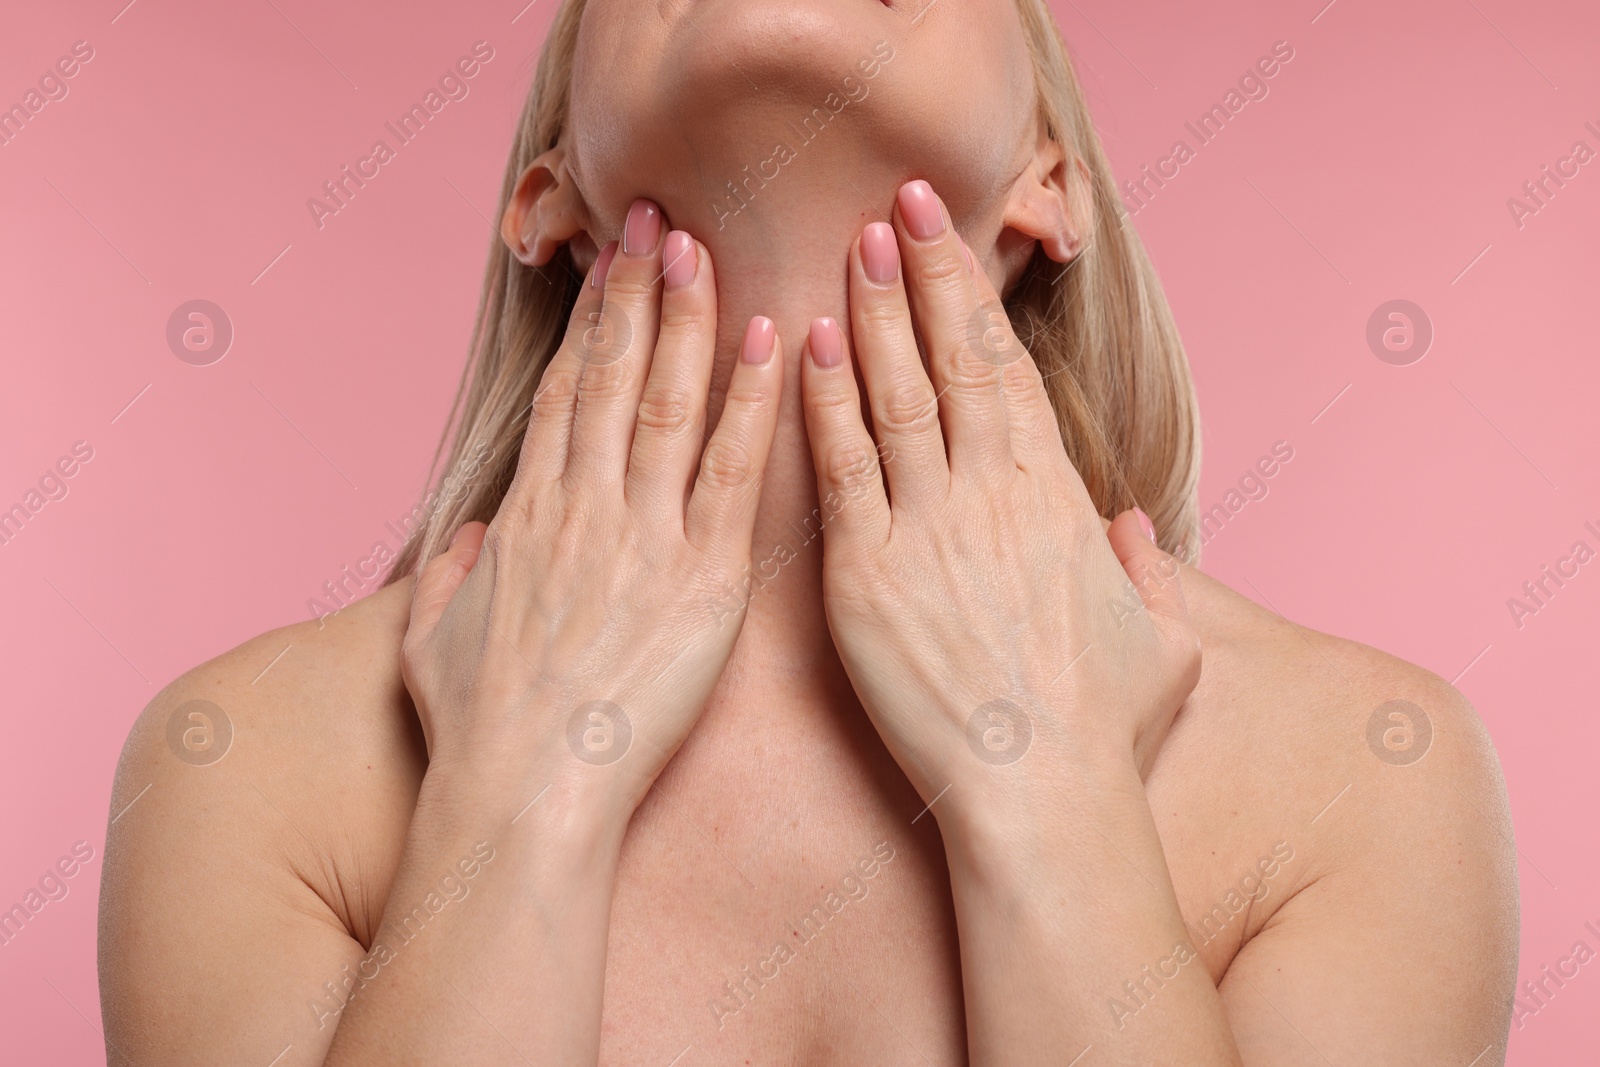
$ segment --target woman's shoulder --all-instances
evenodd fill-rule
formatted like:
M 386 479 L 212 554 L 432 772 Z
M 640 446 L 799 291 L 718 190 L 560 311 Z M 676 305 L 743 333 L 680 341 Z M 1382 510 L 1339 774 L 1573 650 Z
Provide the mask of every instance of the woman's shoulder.
M 218 851 L 237 852 L 237 860 L 258 865 L 264 856 L 278 857 L 357 937 L 369 918 L 370 902 L 342 898 L 349 872 L 391 866 L 393 850 L 376 845 L 403 837 L 425 765 L 425 747 L 400 673 L 400 650 L 409 615 L 410 580 L 401 580 L 327 617 L 270 630 L 184 673 L 158 692 L 136 720 L 122 751 L 113 788 L 107 862 L 108 874 L 131 889 L 153 874 L 143 867 L 187 855 L 197 865 L 216 861 Z
M 1495 756 L 1487 734 L 1471 704 L 1452 684 L 1432 672 L 1374 647 L 1302 626 L 1194 568 L 1184 568 L 1184 587 L 1209 671 L 1202 685 L 1241 715 L 1255 716 L 1269 707 L 1288 729 L 1361 742 L 1344 746 L 1358 759 L 1372 758 L 1381 766 L 1406 766 L 1419 763 L 1432 752 L 1434 741 L 1448 741 L 1454 755 Z M 1409 719 L 1410 733 L 1400 719 Z
M 1302 627 L 1203 573 L 1185 568 L 1184 587 L 1203 647 L 1202 680 L 1196 692 L 1196 722 L 1175 724 L 1171 743 L 1190 745 L 1214 771 L 1227 800 L 1218 811 L 1249 809 L 1250 816 L 1317 845 L 1306 874 L 1379 887 L 1387 879 L 1454 896 L 1466 913 L 1515 920 L 1516 860 L 1504 779 L 1489 733 L 1470 703 L 1448 680 L 1371 646 Z
M 396 700 L 408 701 L 399 673 L 400 651 L 408 620 L 411 581 L 404 578 L 330 615 L 269 630 L 187 671 L 163 688 L 146 708 L 140 719 L 162 726 L 175 711 L 196 701 L 211 704 L 217 709 L 218 731 L 233 730 L 228 750 L 192 753 L 190 761 L 219 762 L 238 744 L 245 758 L 252 758 L 252 745 L 265 746 L 270 737 L 293 738 L 299 743 L 348 742 L 353 733 L 389 723 Z
M 1504 780 L 1486 729 L 1467 700 L 1445 679 L 1377 649 L 1301 626 L 1199 572 L 1185 570 L 1184 589 L 1203 647 L 1202 679 L 1167 739 L 1146 790 L 1186 885 L 1239 885 L 1251 910 L 1232 936 L 1199 941 L 1225 999 L 1269 1004 L 1289 1017 L 1301 1003 L 1307 1011 L 1349 1012 L 1396 1027 L 1415 1021 L 1417 1004 L 1445 1005 L 1427 1025 L 1481 1032 L 1462 1062 L 1507 1028 L 1518 950 L 1518 871 Z M 1227 932 L 1231 905 L 1218 909 L 1214 888 L 1186 900 L 1196 939 L 1218 924 Z M 1290 986 L 1283 978 L 1310 958 L 1317 964 Z M 1256 855 L 1267 858 L 1242 882 L 1236 872 Z M 1469 974 L 1461 971 L 1462 945 L 1472 945 Z

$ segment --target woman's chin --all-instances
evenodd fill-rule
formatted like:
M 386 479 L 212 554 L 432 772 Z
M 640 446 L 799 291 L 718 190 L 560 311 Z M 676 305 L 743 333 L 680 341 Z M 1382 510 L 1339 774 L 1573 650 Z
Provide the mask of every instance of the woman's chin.
M 904 28 L 899 18 L 879 0 L 787 0 L 779 5 L 750 0 L 708 0 L 686 9 L 680 19 L 668 26 L 669 40 L 663 62 L 663 76 L 687 85 L 721 86 L 744 99 L 775 93 L 809 99 L 808 94 L 826 96 L 846 74 L 852 74 L 879 42 L 897 40 Z

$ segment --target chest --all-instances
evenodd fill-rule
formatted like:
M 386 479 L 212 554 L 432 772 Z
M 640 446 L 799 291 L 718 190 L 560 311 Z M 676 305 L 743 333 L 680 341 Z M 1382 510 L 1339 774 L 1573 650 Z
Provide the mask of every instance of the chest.
M 880 741 L 823 634 L 809 655 L 762 655 L 758 643 L 743 641 L 699 723 L 634 815 L 627 832 L 613 899 L 602 1026 L 602 1064 L 701 1065 L 964 1064 L 966 1047 L 959 944 L 939 827 Z M 1311 874 L 1314 850 L 1304 825 L 1330 798 L 1294 795 L 1302 770 L 1270 707 L 1238 683 L 1257 674 L 1209 653 L 1201 682 L 1164 744 L 1146 788 L 1191 942 L 1214 981 L 1221 977 L 1238 949 Z M 365 945 L 381 919 L 427 759 L 396 665 L 380 696 L 382 729 L 341 748 L 354 755 L 335 822 L 317 834 L 356 893 L 326 892 L 325 899 L 349 902 L 338 916 Z
M 625 844 L 613 908 L 607 971 L 602 1064 L 673 1063 L 813 1065 L 844 1063 L 962 1064 L 966 1062 L 959 944 L 938 825 L 887 753 L 844 679 L 823 674 L 802 685 L 726 685 L 635 816 Z M 1216 739 L 1199 730 L 1176 732 L 1151 780 L 1152 802 L 1193 944 L 1216 978 L 1278 900 L 1293 862 L 1292 844 L 1278 842 L 1250 809 L 1212 786 Z

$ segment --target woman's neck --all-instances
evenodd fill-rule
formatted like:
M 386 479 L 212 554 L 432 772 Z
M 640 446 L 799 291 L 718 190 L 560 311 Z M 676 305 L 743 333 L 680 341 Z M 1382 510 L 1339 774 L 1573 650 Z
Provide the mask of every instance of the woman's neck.
M 785 631 L 785 645 L 798 636 L 805 646 L 828 640 L 821 602 L 822 533 L 813 461 L 804 425 L 799 373 L 810 322 L 820 316 L 834 317 L 849 335 L 848 272 L 852 246 L 868 222 L 888 220 L 900 185 L 919 176 L 939 182 L 960 231 L 980 240 L 999 231 L 999 205 L 978 169 L 942 167 L 937 174 L 910 173 L 884 152 L 885 142 L 839 121 L 777 169 L 756 165 L 767 157 L 733 152 L 729 146 L 768 143 L 775 129 L 788 144 L 799 141 L 770 113 L 758 116 L 747 109 L 735 122 L 741 127 L 688 145 L 659 146 L 665 163 L 653 188 L 638 190 L 661 204 L 670 223 L 706 244 L 716 274 L 718 299 L 717 349 L 709 411 L 715 420 L 749 319 L 762 314 L 775 322 L 785 362 L 785 389 L 777 432 L 767 469 L 753 540 L 749 632 L 775 623 Z M 963 218 L 961 204 L 992 204 L 980 217 Z M 727 173 L 727 181 L 707 177 Z
M 712 418 L 720 412 L 724 394 L 748 320 L 755 315 L 765 315 L 775 322 L 785 362 L 784 393 L 777 431 L 767 468 L 753 541 L 751 567 L 738 593 L 750 592 L 749 629 L 776 636 L 775 623 L 786 646 L 797 638 L 805 647 L 827 639 L 821 601 L 822 524 L 813 461 L 804 425 L 799 373 L 810 322 L 823 315 L 848 324 L 847 269 L 852 242 L 867 223 L 885 217 L 879 204 L 892 204 L 893 188 L 874 202 L 819 198 L 806 213 L 806 225 L 794 225 L 787 210 L 758 211 L 758 201 L 707 234 L 691 230 L 707 244 L 717 277 L 718 303 L 717 353 L 711 400 Z M 766 192 L 776 201 L 780 191 L 770 186 Z

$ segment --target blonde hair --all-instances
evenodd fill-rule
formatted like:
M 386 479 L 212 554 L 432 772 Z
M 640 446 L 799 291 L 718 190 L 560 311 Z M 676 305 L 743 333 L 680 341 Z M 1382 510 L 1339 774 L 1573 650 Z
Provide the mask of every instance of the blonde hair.
M 1199 464 L 1198 409 L 1183 348 L 1151 262 L 1124 215 L 1110 169 L 1046 0 L 1017 0 L 1036 75 L 1038 106 L 1050 134 L 1067 152 L 1069 181 L 1087 180 L 1096 209 L 1092 232 L 1080 234 L 1081 252 L 1065 269 L 1038 251 L 1004 301 L 1013 324 L 1044 376 L 1067 449 L 1099 512 L 1108 518 L 1137 504 L 1151 517 L 1163 546 L 1189 560 L 1198 553 L 1196 495 Z M 582 279 L 564 246 L 547 265 L 536 269 L 517 261 L 497 236 L 492 243 L 468 360 L 430 474 L 432 506 L 409 536 L 385 582 L 394 582 L 442 550 L 463 522 L 491 521 L 511 483 L 533 397 L 547 363 L 559 345 Z M 550 28 L 508 161 L 499 204 L 502 215 L 519 175 L 535 159 L 557 144 L 565 121 L 578 29 L 586 0 L 564 0 Z M 478 478 L 447 496 L 441 493 L 451 474 L 479 457 Z

